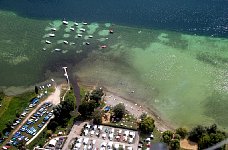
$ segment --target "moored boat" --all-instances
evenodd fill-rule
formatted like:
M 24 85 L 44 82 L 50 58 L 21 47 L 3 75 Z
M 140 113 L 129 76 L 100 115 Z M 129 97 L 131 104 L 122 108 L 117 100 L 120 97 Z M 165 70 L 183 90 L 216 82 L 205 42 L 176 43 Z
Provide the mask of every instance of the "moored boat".
M 65 25 L 68 25 L 68 22 L 64 20 L 64 21 L 61 22 Z
M 51 33 L 50 32 L 49 37 L 55 37 L 55 34 Z
M 70 42 L 67 41 L 63 41 L 64 44 L 68 44 Z
M 47 44 L 51 44 L 51 41 L 46 40 L 45 43 Z

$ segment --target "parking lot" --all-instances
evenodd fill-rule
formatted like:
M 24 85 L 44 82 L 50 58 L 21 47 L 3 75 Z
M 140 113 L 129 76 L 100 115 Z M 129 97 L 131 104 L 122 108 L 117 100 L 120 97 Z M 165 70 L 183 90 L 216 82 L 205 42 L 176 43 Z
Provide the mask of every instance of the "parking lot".
M 92 150 L 93 149 L 111 149 L 117 149 L 122 148 L 128 150 L 136 150 L 138 146 L 139 140 L 139 136 L 137 131 L 130 130 L 126 129 L 116 128 L 107 126 L 99 125 L 94 125 L 87 124 L 83 125 L 80 125 L 83 127 L 77 127 L 81 129 L 81 132 L 71 131 L 76 133 L 75 137 L 73 137 L 73 139 L 70 144 L 71 144 L 71 149 L 75 150 L 84 149 Z M 76 129 L 74 128 L 74 130 L 78 130 Z
M 30 118 L 26 120 L 26 121 L 23 125 L 13 136 L 10 141 L 10 144 L 14 146 L 17 146 L 19 142 L 20 141 L 25 140 L 23 141 L 28 142 L 31 138 L 35 136 L 40 129 L 44 126 L 49 119 L 53 116 L 52 103 L 48 102 L 46 102 L 33 114 L 32 114 Z M 21 115 L 23 118 L 23 114 L 27 115 L 23 112 Z

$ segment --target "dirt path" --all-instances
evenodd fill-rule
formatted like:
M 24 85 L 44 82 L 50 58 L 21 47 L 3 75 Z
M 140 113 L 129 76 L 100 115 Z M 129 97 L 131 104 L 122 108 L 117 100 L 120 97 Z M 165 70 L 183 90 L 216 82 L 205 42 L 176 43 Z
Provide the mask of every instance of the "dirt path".
M 16 133 L 24 124 L 32 115 L 33 114 L 41 107 L 44 103 L 49 102 L 53 103 L 53 105 L 56 105 L 60 103 L 60 96 L 61 90 L 61 86 L 56 86 L 55 89 L 56 90 L 43 101 L 36 106 L 36 108 L 31 111 L 23 120 L 20 124 L 14 131 L 12 135 Z

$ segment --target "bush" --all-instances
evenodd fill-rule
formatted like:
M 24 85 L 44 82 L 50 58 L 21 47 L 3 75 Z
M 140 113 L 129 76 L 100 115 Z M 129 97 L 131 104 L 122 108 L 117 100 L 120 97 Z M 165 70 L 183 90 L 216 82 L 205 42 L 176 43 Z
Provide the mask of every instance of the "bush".
M 125 111 L 125 106 L 124 105 L 120 103 L 121 104 L 116 104 L 118 105 L 114 106 L 113 111 L 116 118 L 118 118 L 122 119 L 123 115 L 124 117 Z
M 150 116 L 146 117 L 142 120 L 141 121 L 139 125 L 140 132 L 141 131 L 144 133 L 149 133 L 153 132 L 154 128 L 155 128 L 154 121 L 152 118 L 153 117 L 148 117 Z
M 102 122 L 102 118 L 103 112 L 99 110 L 95 110 L 92 115 L 93 119 L 93 123 L 96 124 L 101 124 Z
M 166 143 L 166 144 L 170 145 L 170 143 L 172 140 L 173 136 L 173 132 L 168 130 L 168 131 L 163 132 L 162 137 L 162 142 Z
M 180 141 L 177 139 L 173 139 L 172 141 L 171 139 L 170 145 L 170 149 L 172 150 L 176 150 L 180 149 Z
M 189 140 L 193 141 L 194 142 L 198 142 L 203 135 L 207 133 L 206 128 L 200 125 L 196 126 L 198 127 L 193 128 L 191 132 L 189 134 Z
M 176 130 L 176 134 L 181 135 L 179 136 L 183 139 L 187 136 L 188 132 L 186 128 L 179 128 L 177 129 Z

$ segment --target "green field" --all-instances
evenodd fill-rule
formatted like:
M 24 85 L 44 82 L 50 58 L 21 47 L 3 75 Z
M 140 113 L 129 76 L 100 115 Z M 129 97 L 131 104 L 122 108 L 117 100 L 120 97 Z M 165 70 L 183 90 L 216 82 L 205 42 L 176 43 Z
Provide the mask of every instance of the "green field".
M 21 114 L 26 107 L 28 107 L 30 100 L 36 96 L 34 92 L 28 92 L 17 96 L 11 97 L 5 96 L 3 100 L 2 101 L 2 107 L 0 107 L 0 131 L 2 131 L 6 126 L 6 122 L 7 124 L 10 120 L 12 123 L 15 118 L 16 120 L 16 113 Z

